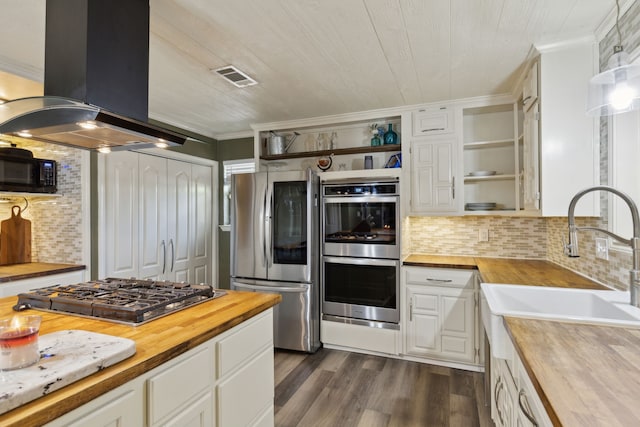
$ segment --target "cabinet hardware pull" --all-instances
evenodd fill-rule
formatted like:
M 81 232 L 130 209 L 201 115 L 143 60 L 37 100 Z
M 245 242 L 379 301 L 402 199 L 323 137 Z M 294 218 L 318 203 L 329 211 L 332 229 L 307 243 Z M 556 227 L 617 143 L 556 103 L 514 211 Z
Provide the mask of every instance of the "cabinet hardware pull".
M 504 426 L 504 421 L 499 403 L 500 393 L 502 391 L 503 385 L 502 381 L 502 377 L 499 377 L 496 386 L 495 393 L 495 397 L 496 407 L 501 426 Z
M 527 96 L 527 97 L 523 99 L 522 103 L 524 104 L 522 105 L 526 105 L 527 101 L 533 97 L 531 96 Z
M 426 278 L 426 281 L 432 282 L 445 283 L 449 283 L 453 281 L 452 279 L 442 279 Z
M 453 176 L 452 179 L 452 199 L 455 199 L 455 176 Z
M 535 418 L 531 412 L 530 406 L 525 391 L 521 389 L 519 392 L 518 401 L 520 409 L 527 419 L 531 422 L 534 427 L 539 426 Z
M 413 296 L 410 300 L 409 311 L 410 317 L 409 321 L 412 322 L 413 318 L 412 320 L 412 314 L 413 300 L 412 302 Z
M 171 267 L 170 272 L 173 272 L 174 268 L 175 257 L 175 253 L 173 239 L 170 239 L 171 255 Z
M 166 269 L 166 248 L 165 241 L 163 240 L 161 241 L 161 245 L 163 252 L 163 256 L 162 254 L 163 260 L 162 274 L 164 274 Z
M 424 129 L 420 131 L 423 132 L 442 131 L 446 130 L 444 129 L 446 128 L 428 128 L 430 129 Z

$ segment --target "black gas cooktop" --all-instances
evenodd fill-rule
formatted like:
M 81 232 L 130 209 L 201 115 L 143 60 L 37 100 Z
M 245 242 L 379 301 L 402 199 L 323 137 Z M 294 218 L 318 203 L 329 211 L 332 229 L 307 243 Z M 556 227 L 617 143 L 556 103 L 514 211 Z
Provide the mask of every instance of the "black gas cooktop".
M 103 280 L 99 280 L 71 285 L 58 285 L 37 289 L 18 295 L 18 303 L 14 308 L 18 310 L 32 308 L 96 318 L 129 324 L 138 325 L 208 300 L 224 296 L 226 292 L 214 289 L 209 285 L 202 284 L 198 285 L 165 281 L 133 279 L 108 278 Z

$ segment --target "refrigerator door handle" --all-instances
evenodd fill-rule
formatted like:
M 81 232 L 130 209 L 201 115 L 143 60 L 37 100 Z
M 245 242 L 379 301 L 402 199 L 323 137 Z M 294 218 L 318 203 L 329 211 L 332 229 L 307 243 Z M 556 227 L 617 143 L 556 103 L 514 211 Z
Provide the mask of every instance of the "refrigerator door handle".
M 267 258 L 267 232 L 269 224 L 269 221 L 267 209 L 267 189 L 265 188 L 263 200 L 263 207 L 262 205 L 264 217 L 262 235 L 262 242 L 263 256 L 262 263 L 263 267 L 267 267 L 268 263 Z
M 298 293 L 306 292 L 309 285 L 288 287 L 274 286 L 270 286 L 252 285 L 243 283 L 233 282 L 233 286 L 237 288 L 242 288 L 254 290 L 259 291 L 282 292 L 300 292 Z

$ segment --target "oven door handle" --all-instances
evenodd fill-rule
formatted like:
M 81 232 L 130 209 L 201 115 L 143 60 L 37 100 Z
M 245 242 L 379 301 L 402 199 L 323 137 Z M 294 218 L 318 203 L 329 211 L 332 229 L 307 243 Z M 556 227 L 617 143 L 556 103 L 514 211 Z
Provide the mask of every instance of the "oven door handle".
M 381 196 L 376 195 L 364 196 L 359 195 L 354 197 L 345 196 L 339 197 L 331 196 L 327 196 L 323 197 L 323 203 L 328 204 L 336 204 L 359 203 L 397 203 L 399 200 L 399 196 L 395 195 Z
M 332 257 L 324 256 L 322 260 L 326 263 L 344 264 L 351 265 L 374 266 L 395 266 L 399 265 L 399 260 L 387 259 L 365 258 L 336 257 Z

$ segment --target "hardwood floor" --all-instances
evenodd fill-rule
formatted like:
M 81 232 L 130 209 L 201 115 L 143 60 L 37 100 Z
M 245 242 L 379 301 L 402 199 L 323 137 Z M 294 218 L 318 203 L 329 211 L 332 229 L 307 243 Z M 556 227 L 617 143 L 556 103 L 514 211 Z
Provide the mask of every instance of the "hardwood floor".
M 483 374 L 388 358 L 327 349 L 323 348 L 313 355 L 276 349 L 275 358 L 275 424 L 279 427 L 299 426 L 364 427 L 393 426 L 492 426 L 489 413 L 490 409 L 484 406 Z

